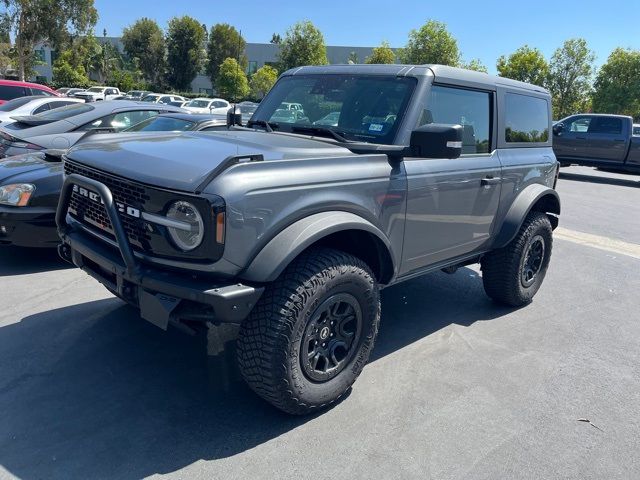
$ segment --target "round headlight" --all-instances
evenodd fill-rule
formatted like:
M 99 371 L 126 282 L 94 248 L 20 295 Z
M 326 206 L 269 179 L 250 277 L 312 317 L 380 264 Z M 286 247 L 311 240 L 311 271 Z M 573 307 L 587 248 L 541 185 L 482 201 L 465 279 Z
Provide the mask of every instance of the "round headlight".
M 167 227 L 172 240 L 179 249 L 186 252 L 195 249 L 201 244 L 204 234 L 204 226 L 202 218 L 195 206 L 185 201 L 177 201 L 172 204 L 167 213 L 167 218 L 176 221 L 175 225 Z

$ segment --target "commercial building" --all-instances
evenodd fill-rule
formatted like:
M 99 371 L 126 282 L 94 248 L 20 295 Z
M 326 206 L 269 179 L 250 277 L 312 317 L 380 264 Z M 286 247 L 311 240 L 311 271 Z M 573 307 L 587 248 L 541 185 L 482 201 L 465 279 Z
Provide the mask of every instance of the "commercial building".
M 264 65 L 276 64 L 280 45 L 268 43 L 247 43 L 244 53 L 248 60 L 247 73 L 251 74 Z M 327 46 L 327 56 L 329 63 L 334 64 L 348 63 L 351 59 L 354 63 L 362 63 L 372 52 L 373 47 Z M 43 82 L 51 82 L 53 75 L 52 65 L 55 61 L 57 52 L 51 48 L 47 43 L 36 46 L 36 53 L 41 63 L 35 67 L 37 74 L 32 80 Z M 209 94 L 213 93 L 211 81 L 205 74 L 199 74 L 191 83 L 191 91 L 198 93 Z M 98 37 L 98 41 L 111 43 L 123 53 L 123 45 L 119 37 Z

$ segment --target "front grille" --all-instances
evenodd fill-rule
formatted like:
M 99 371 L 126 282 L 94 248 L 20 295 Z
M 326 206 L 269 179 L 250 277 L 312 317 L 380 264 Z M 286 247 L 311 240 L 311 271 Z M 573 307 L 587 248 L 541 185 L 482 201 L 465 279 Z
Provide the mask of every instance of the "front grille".
M 116 204 L 132 207 L 144 212 L 145 203 L 150 199 L 146 187 L 94 170 L 66 160 L 65 169 L 65 174 L 76 174 L 99 181 L 109 188 Z M 99 201 L 92 200 L 76 191 L 73 191 L 70 199 L 68 211 L 73 218 L 85 225 L 114 240 L 113 229 L 105 208 Z M 146 222 L 121 212 L 120 220 L 131 244 L 136 250 L 149 251 L 151 238 L 145 227 Z

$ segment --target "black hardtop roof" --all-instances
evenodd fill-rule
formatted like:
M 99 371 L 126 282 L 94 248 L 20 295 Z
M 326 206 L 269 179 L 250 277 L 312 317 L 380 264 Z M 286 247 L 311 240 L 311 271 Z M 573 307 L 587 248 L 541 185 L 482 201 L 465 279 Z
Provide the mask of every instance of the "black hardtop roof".
M 344 65 L 304 66 L 288 70 L 282 75 L 328 74 L 360 74 L 420 77 L 430 74 L 434 75 L 436 82 L 464 84 L 474 85 L 492 89 L 498 86 L 510 87 L 548 94 L 547 90 L 539 86 L 502 77 L 455 67 L 434 64 L 422 65 L 402 65 L 394 64 L 378 65 L 360 64 L 356 65 L 346 64 Z

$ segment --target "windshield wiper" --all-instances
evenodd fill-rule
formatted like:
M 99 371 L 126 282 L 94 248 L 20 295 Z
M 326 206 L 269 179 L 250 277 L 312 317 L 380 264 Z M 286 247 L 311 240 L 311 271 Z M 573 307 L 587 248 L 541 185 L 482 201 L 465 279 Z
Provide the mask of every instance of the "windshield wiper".
M 324 127 L 312 126 L 299 126 L 295 125 L 291 127 L 291 132 L 309 133 L 317 135 L 322 135 L 331 137 L 338 141 L 342 143 L 350 143 L 351 141 L 345 138 L 341 133 L 329 128 Z
M 270 122 L 263 120 L 250 120 L 247 125 L 249 127 L 253 127 L 251 126 L 256 125 L 264 127 L 266 131 L 270 133 L 274 131 L 274 127 L 277 128 L 280 126 L 276 123 Z

